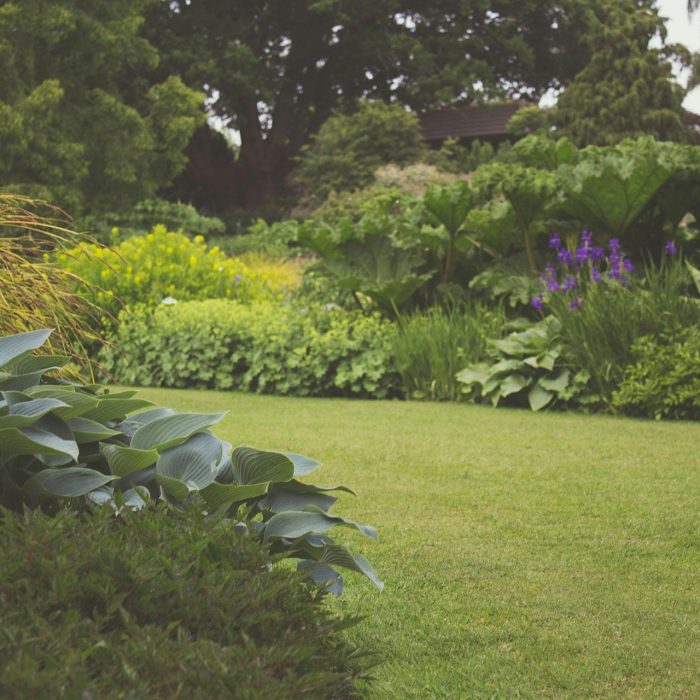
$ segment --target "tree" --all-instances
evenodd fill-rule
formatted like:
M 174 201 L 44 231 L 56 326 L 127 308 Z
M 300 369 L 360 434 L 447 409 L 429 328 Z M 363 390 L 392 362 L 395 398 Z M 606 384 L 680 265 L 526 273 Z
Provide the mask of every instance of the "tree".
M 123 210 L 167 184 L 187 163 L 183 151 L 197 126 L 204 121 L 201 95 L 185 86 L 177 76 L 165 75 L 156 83 L 154 73 L 159 61 L 157 50 L 140 34 L 144 10 L 154 0 L 97 0 L 87 3 L 77 0 L 0 0 L 0 144 L 0 186 L 7 190 L 29 193 L 54 201 L 74 213 Z
M 673 79 L 671 57 L 677 55 L 689 60 L 688 52 L 675 45 L 650 48 L 650 42 L 657 33 L 665 40 L 666 32 L 653 0 L 640 0 L 632 13 L 620 7 L 618 0 L 609 0 L 599 13 L 591 12 L 589 23 L 591 28 L 585 39 L 591 57 L 589 62 L 559 97 L 556 113 L 556 120 L 562 134 L 570 137 L 580 145 L 607 145 L 616 143 L 626 136 L 652 135 L 661 140 L 686 141 L 690 134 L 683 123 L 682 101 L 686 91 Z
M 426 150 L 415 113 L 408 112 L 400 104 L 388 105 L 381 102 L 362 101 L 351 114 L 335 114 L 329 118 L 314 137 L 311 145 L 304 149 L 299 167 L 295 172 L 295 179 L 307 193 L 322 199 L 332 191 L 348 190 L 370 184 L 376 169 L 382 165 L 392 163 L 404 165 L 418 161 Z
M 211 110 L 223 124 L 240 132 L 240 154 L 229 175 L 223 178 L 219 160 L 214 168 L 219 186 L 225 180 L 228 189 L 220 201 L 252 208 L 278 193 L 303 146 L 336 109 L 345 110 L 361 97 L 397 102 L 419 110 L 498 97 L 537 97 L 551 87 L 560 87 L 584 66 L 588 55 L 580 50 L 578 38 L 587 7 L 602 0 L 436 0 L 430 3 L 381 0 L 167 0 L 153 6 L 148 16 L 147 35 L 163 56 L 162 71 L 183 74 L 190 85 L 207 90 Z M 197 142 L 210 153 L 212 140 L 201 135 Z M 199 172 L 207 171 L 200 154 L 190 153 L 198 162 Z

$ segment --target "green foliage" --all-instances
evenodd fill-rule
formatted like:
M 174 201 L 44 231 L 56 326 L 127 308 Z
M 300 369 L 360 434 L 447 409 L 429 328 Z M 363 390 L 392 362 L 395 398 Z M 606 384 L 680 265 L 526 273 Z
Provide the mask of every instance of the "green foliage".
M 312 145 L 304 150 L 298 167 L 295 172 L 295 179 L 305 191 L 323 199 L 331 192 L 357 188 L 370 184 L 375 170 L 383 164 L 392 163 L 403 165 L 420 160 L 425 151 L 416 115 L 395 104 L 387 105 L 381 102 L 360 101 L 352 114 L 336 114 L 327 120 L 314 138 Z
M 0 194 L 0 334 L 13 334 L 27 331 L 39 325 L 51 326 L 57 329 L 48 346 L 52 352 L 67 355 L 78 364 L 89 368 L 90 361 L 84 345 L 100 345 L 103 339 L 93 328 L 95 318 L 103 312 L 89 300 L 90 294 L 96 295 L 97 291 L 90 283 L 52 263 L 47 258 L 51 251 L 62 251 L 84 239 L 61 226 L 66 222 L 57 218 L 58 212 L 39 203 L 19 196 Z M 74 289 L 78 282 L 88 294 L 84 296 L 75 294 Z
M 216 248 L 208 248 L 201 236 L 191 239 L 183 233 L 168 232 L 163 226 L 156 226 L 151 233 L 130 238 L 109 248 L 93 244 L 85 244 L 58 255 L 56 260 L 66 270 L 91 283 L 92 287 L 87 289 L 80 285 L 81 294 L 103 308 L 115 313 L 125 304 L 142 303 L 157 304 L 170 297 L 178 300 L 220 298 L 236 299 L 247 302 L 257 299 L 273 298 L 273 293 L 263 280 L 252 272 L 241 260 L 227 257 Z
M 134 397 L 135 391 L 112 393 L 102 387 L 51 379 L 41 382 L 45 374 L 64 365 L 67 357 L 31 355 L 47 341 L 50 331 L 41 330 L 0 338 L 0 505 L 18 510 L 27 505 L 50 507 L 63 499 L 77 499 L 78 507 L 90 503 L 111 506 L 117 513 L 126 508 L 139 509 L 158 499 L 180 509 L 191 504 L 210 514 L 227 514 L 241 530 L 261 539 L 273 552 L 301 560 L 298 568 L 309 578 L 339 595 L 342 590 L 342 578 L 332 566 L 337 565 L 366 574 L 381 590 L 382 584 L 364 557 L 354 557 L 324 533 L 337 525 L 354 528 L 372 538 L 378 537 L 374 529 L 328 513 L 337 499 L 327 492 L 350 490 L 342 486 L 323 488 L 296 480 L 320 468 L 320 463 L 297 454 L 261 451 L 242 445 L 230 452 L 232 446 L 216 437 L 209 431 L 225 414 L 176 413 L 168 408 L 151 408 L 151 403 Z
M 648 265 L 640 277 L 633 277 L 629 287 L 603 279 L 599 285 L 588 285 L 582 295 L 582 307 L 572 314 L 565 303 L 551 304 L 550 309 L 561 325 L 561 341 L 566 355 L 572 366 L 590 373 L 592 390 L 609 406 L 614 392 L 622 384 L 627 366 L 635 362 L 634 343 L 644 336 L 658 336 L 677 326 L 694 326 L 700 322 L 700 304 L 691 295 L 692 284 L 687 270 L 680 260 L 659 266 Z
M 457 380 L 465 384 L 465 393 L 476 391 L 477 398 L 489 400 L 496 407 L 502 398 L 521 403 L 526 395 L 528 404 L 534 412 L 550 404 L 575 400 L 585 389 L 590 375 L 584 371 L 573 373 L 568 369 L 562 367 L 562 353 L 563 347 L 560 337 L 560 323 L 552 316 L 534 324 L 524 320 L 512 324 L 516 329 L 504 338 L 490 341 L 490 361 L 486 363 L 477 363 L 469 366 L 457 374 Z
M 520 138 L 535 134 L 547 134 L 551 128 L 551 115 L 538 107 L 525 107 L 518 110 L 509 120 L 507 126 L 508 131 L 513 135 Z
M 391 326 L 379 318 L 316 305 L 303 308 L 261 303 L 248 305 L 222 300 L 163 305 L 151 311 L 138 307 L 122 313 L 114 341 L 120 352 L 106 348 L 102 360 L 106 368 L 121 382 L 134 385 L 228 389 L 307 396 L 352 396 L 384 398 L 396 392 L 396 380 L 391 361 Z
M 201 215 L 191 205 L 179 202 L 171 202 L 160 199 L 153 199 L 140 202 L 128 213 L 116 213 L 82 217 L 76 221 L 75 228 L 88 231 L 96 238 L 107 243 L 113 236 L 113 228 L 119 229 L 119 235 L 123 238 L 144 233 L 159 225 L 165 226 L 170 231 L 186 232 L 192 235 L 215 236 L 225 233 L 225 225 L 220 219 Z
M 445 309 L 433 307 L 424 312 L 400 317 L 392 344 L 392 350 L 397 371 L 400 376 L 404 396 L 411 399 L 457 400 L 462 396 L 461 385 L 454 376 L 468 363 L 477 363 L 485 358 L 487 347 L 487 338 L 499 335 L 505 325 L 505 317 L 500 307 L 490 310 L 480 306 L 474 305 L 464 308 L 455 305 Z
M 0 559 L 3 571 L 0 593 L 3 603 L 3 633 L 0 644 L 0 693 L 3 697 L 106 698 L 165 697 L 211 698 L 235 695 L 248 698 L 291 697 L 355 697 L 357 680 L 367 676 L 368 656 L 345 641 L 340 631 L 352 621 L 329 613 L 291 571 L 272 567 L 268 552 L 252 538 L 240 535 L 226 520 L 206 518 L 194 509 L 182 512 L 149 507 L 138 514 L 124 509 L 117 518 L 106 508 L 80 514 L 63 508 L 53 518 L 37 511 L 16 515 L 5 513 L 0 523 Z
M 63 0 L 48 7 L 42 0 L 4 1 L 0 9 L 0 55 L 3 67 L 0 85 L 0 138 L 5 145 L 0 156 L 0 184 L 7 189 L 51 200 L 74 212 L 121 211 L 154 194 L 185 167 L 184 149 L 196 127 L 205 121 L 201 95 L 186 87 L 177 75 L 155 77 L 159 54 L 140 32 L 146 0 L 93 3 L 89 8 L 77 0 Z
M 591 144 L 604 145 L 615 144 L 623 138 L 651 135 L 662 140 L 688 141 L 690 131 L 684 126 L 682 103 L 685 91 L 674 79 L 672 59 L 681 55 L 687 62 L 689 53 L 679 46 L 664 46 L 666 31 L 656 3 L 646 0 L 635 7 L 621 7 L 618 0 L 606 0 L 597 11 L 590 13 L 588 27 L 584 40 L 590 52 L 590 61 L 557 99 L 556 118 L 560 130 L 582 146 Z M 650 48 L 650 42 L 659 35 L 662 39 L 662 48 Z

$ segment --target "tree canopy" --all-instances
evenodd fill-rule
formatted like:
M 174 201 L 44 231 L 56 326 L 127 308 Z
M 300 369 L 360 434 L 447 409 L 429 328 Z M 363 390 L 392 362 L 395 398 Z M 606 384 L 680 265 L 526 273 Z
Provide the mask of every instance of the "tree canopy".
M 95 0 L 89 3 L 78 0 L 23 0 L 0 2 L 0 160 L 0 187 L 51 199 L 74 213 L 123 209 L 154 194 L 185 166 L 183 151 L 197 125 L 203 122 L 202 95 L 185 86 L 178 76 L 170 73 L 157 81 L 155 74 L 159 59 L 157 50 L 141 34 L 144 10 L 154 0 Z
M 686 141 L 689 133 L 683 122 L 682 100 L 686 91 L 673 79 L 671 57 L 677 54 L 689 61 L 688 52 L 679 46 L 673 45 L 651 48 L 650 43 L 657 34 L 664 40 L 667 32 L 653 0 L 640 0 L 633 12 L 620 7 L 618 0 L 610 0 L 596 12 L 590 11 L 589 31 L 585 38 L 591 57 L 587 65 L 566 88 L 558 100 L 556 117 L 561 133 L 569 136 L 580 145 L 607 145 L 616 143 L 625 137 L 654 136 L 660 140 Z

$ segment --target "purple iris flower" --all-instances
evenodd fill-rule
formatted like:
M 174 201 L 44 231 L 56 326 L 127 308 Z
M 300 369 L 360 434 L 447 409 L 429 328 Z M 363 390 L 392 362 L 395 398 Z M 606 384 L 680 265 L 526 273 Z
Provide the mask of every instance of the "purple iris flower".
M 600 272 L 597 267 L 592 267 L 591 270 L 591 275 L 592 279 L 595 284 L 599 284 L 600 282 Z
M 609 248 L 611 255 L 615 254 L 619 254 L 621 251 L 621 247 L 619 239 L 613 238 L 609 240 Z
M 568 267 L 572 265 L 572 260 L 571 253 L 567 250 L 562 248 L 557 255 L 557 260 L 561 263 Z
M 546 289 L 549 292 L 555 292 L 559 291 L 559 285 L 557 281 L 554 277 L 553 277 L 548 280 L 547 284 Z
M 541 310 L 543 306 L 543 296 L 541 295 L 537 295 L 539 296 L 533 298 L 531 301 L 531 305 L 537 310 Z
M 677 252 L 676 246 L 672 240 L 668 240 L 670 241 L 666 241 L 664 249 L 667 254 L 672 256 L 676 254 Z
M 572 311 L 577 310 L 575 309 L 580 309 L 582 305 L 582 297 L 578 297 L 574 299 L 569 303 L 569 310 Z
M 584 229 L 581 236 L 581 242 L 584 248 L 589 248 L 592 244 L 592 232 Z
M 589 249 L 585 247 L 578 249 L 575 254 L 575 261 L 577 264 L 584 265 L 588 263 L 589 259 Z
M 599 261 L 605 258 L 605 252 L 604 248 L 598 246 L 594 246 L 591 250 L 590 256 L 593 261 Z
M 561 240 L 559 234 L 556 232 L 552 232 L 550 236 L 549 247 L 553 249 L 559 250 L 562 246 Z
M 632 272 L 634 268 L 633 264 L 629 258 L 623 258 L 623 267 L 626 272 Z
M 564 281 L 561 286 L 561 290 L 564 294 L 568 294 L 568 292 L 575 288 L 577 284 L 577 279 L 572 276 L 568 276 Z

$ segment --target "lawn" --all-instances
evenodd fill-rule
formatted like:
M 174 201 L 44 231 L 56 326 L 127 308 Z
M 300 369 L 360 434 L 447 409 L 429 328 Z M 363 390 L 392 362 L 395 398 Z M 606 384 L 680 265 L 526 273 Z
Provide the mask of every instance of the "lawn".
M 315 481 L 327 485 L 345 482 L 360 498 L 344 497 L 335 510 L 378 527 L 379 544 L 342 530 L 337 538 L 369 557 L 387 586 L 381 595 L 361 577 L 348 573 L 344 598 L 329 604 L 367 617 L 352 633 L 384 656 L 369 696 L 380 698 L 505 698 L 527 697 L 700 698 L 700 425 L 684 423 L 663 423 L 456 405 L 279 398 L 210 392 L 143 390 L 143 396 L 184 411 L 231 411 L 216 433 L 233 442 L 302 452 L 325 462 Z

